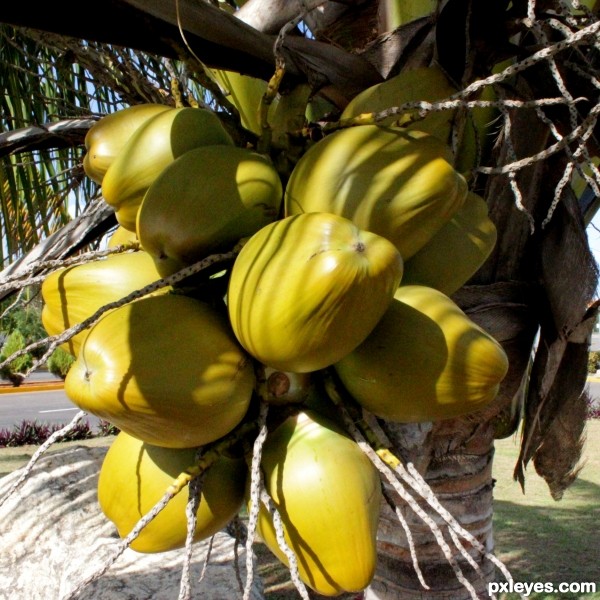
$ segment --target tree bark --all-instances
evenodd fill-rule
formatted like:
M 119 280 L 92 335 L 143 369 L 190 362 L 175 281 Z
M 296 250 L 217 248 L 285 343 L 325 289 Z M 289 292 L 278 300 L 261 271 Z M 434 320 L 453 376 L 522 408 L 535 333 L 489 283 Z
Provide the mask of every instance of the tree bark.
M 411 530 L 421 571 L 424 579 L 431 589 L 425 591 L 416 574 L 407 538 L 394 511 L 386 504 L 382 510 L 378 535 L 378 569 L 374 580 L 365 595 L 365 600 L 375 600 L 446 599 L 459 600 L 470 598 L 470 592 L 460 583 L 429 528 L 398 496 L 394 491 L 388 489 L 388 493 L 398 505 Z M 493 429 L 489 423 L 456 452 L 431 457 L 427 469 L 426 480 L 442 504 L 466 530 L 470 532 L 489 552 L 493 552 L 492 515 L 493 482 L 492 477 Z M 487 583 L 493 579 L 495 566 L 475 549 L 466 547 L 481 569 L 481 576 L 474 576 L 472 568 L 463 557 L 457 558 L 460 567 L 479 595 L 484 596 Z M 409 452 L 422 452 L 424 446 L 431 446 L 433 439 L 419 439 L 418 447 L 408 448 Z M 450 537 L 445 535 L 448 545 L 456 552 Z M 404 429 L 402 437 L 405 445 L 408 437 Z M 438 525 L 443 529 L 440 519 L 435 519 Z

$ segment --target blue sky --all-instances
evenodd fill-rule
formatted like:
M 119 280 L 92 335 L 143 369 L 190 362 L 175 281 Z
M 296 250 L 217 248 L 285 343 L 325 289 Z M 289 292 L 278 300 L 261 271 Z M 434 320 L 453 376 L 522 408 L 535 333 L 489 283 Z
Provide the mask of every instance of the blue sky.
M 588 239 L 590 247 L 596 258 L 596 262 L 600 265 L 600 212 L 596 214 L 596 215 L 587 229 Z M 597 291 L 597 296 L 600 296 L 600 290 Z

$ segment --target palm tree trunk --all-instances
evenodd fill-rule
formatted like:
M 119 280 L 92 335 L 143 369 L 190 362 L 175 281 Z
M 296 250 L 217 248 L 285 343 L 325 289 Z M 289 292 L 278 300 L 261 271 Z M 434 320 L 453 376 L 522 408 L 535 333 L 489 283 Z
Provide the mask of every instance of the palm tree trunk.
M 393 490 L 388 490 L 388 494 L 399 506 L 404 517 L 410 528 L 423 579 L 432 588 L 428 590 L 423 588 L 413 564 L 409 542 L 394 511 L 386 504 L 382 511 L 378 540 L 379 554 L 379 564 L 376 576 L 365 596 L 365 600 L 451 599 L 458 600 L 471 597 L 470 591 L 460 583 L 453 568 L 448 562 L 430 529 L 398 496 Z M 468 532 L 474 536 L 489 553 L 493 552 L 492 518 L 493 482 L 492 477 L 493 427 L 488 423 L 457 450 L 437 456 L 431 456 L 425 479 L 442 504 Z M 495 566 L 476 549 L 466 548 L 482 570 L 478 576 L 464 558 L 456 557 L 460 568 L 479 596 L 485 597 L 487 583 L 494 578 Z M 452 538 L 444 534 L 449 546 L 453 546 Z M 444 530 L 442 521 L 437 518 L 437 524 Z

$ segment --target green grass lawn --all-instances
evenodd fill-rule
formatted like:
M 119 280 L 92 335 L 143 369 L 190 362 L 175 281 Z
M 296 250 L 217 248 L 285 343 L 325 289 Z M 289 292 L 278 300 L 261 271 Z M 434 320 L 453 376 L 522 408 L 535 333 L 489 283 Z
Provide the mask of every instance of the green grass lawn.
M 516 582 L 596 582 L 598 593 L 582 595 L 531 594 L 530 598 L 545 599 L 580 598 L 584 600 L 600 599 L 600 420 L 588 421 L 586 445 L 584 449 L 584 466 L 577 480 L 565 493 L 563 499 L 557 502 L 552 499 L 545 481 L 536 474 L 533 464 L 528 465 L 524 494 L 512 475 L 518 454 L 518 439 L 497 440 L 494 464 L 494 477 L 497 481 L 494 490 L 494 526 L 497 556 L 509 567 Z M 519 596 L 512 594 L 503 597 L 512 599 Z

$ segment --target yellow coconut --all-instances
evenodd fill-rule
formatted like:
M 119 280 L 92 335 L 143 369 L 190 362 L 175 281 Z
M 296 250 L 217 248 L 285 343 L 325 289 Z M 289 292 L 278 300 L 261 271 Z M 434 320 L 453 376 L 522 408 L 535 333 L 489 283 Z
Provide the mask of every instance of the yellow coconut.
M 312 411 L 292 416 L 267 436 L 261 462 L 266 488 L 281 516 L 287 544 L 295 554 L 301 580 L 321 595 L 335 596 L 345 592 L 357 592 L 368 586 L 374 574 L 377 559 L 376 536 L 381 500 L 381 485 L 378 472 L 356 443 L 333 422 Z M 287 558 L 278 545 L 271 514 L 261 505 L 257 530 L 268 547 L 283 563 L 288 564 Z
M 275 219 L 278 215 L 282 199 L 282 185 L 277 172 L 267 157 L 247 149 L 228 146 L 205 146 L 187 152 L 165 168 L 152 184 L 145 195 L 138 214 L 137 231 L 142 247 L 153 256 L 161 274 L 168 275 L 213 253 L 231 250 L 240 239 L 251 235 Z
M 396 107 L 409 102 L 433 102 L 443 100 L 455 94 L 458 90 L 449 80 L 441 69 L 436 65 L 405 70 L 383 82 L 366 89 L 351 100 L 342 113 L 341 120 L 381 112 L 392 107 Z M 431 112 L 423 118 L 418 118 L 417 110 L 412 109 L 400 114 L 392 115 L 377 123 L 383 126 L 402 125 L 409 129 L 415 129 L 432 134 L 448 145 L 451 140 L 451 133 L 455 110 Z
M 115 230 L 110 236 L 107 244 L 108 248 L 114 248 L 123 245 L 127 245 L 138 241 L 137 235 L 136 233 L 126 229 L 122 226 L 118 226 Z
M 400 286 L 395 295 L 395 300 L 365 342 L 335 365 L 335 370 L 346 389 L 362 406 L 379 417 L 400 422 L 431 421 L 461 416 L 483 408 L 496 397 L 500 384 L 508 371 L 508 359 L 500 344 L 476 324 L 449 298 L 437 290 L 423 286 Z
M 224 128 L 216 114 L 207 109 L 184 107 L 163 112 L 148 120 L 134 132 L 107 170 L 102 183 L 102 192 L 106 202 L 113 207 L 119 224 L 132 231 L 136 231 L 136 219 L 139 206 L 147 189 L 163 169 L 184 153 L 196 147 L 208 145 L 233 145 L 232 139 Z
M 116 425 L 122 430 L 150 444 L 175 448 L 189 448 L 209 443 L 229 433 L 244 417 L 249 405 L 255 381 L 252 363 L 236 341 L 224 316 L 209 305 L 189 297 L 176 294 L 167 294 L 142 299 L 110 312 L 91 329 L 65 381 L 65 393 L 77 406 Z
M 405 261 L 429 241 L 463 204 L 467 193 L 466 181 L 452 166 L 452 156 L 447 146 L 436 137 L 415 131 L 365 125 L 337 131 L 318 142 L 305 153 L 295 166 L 285 190 L 285 209 L 287 215 L 315 212 L 328 212 L 344 217 L 354 222 L 360 229 L 373 232 L 386 238 L 396 245 Z
M 164 111 L 171 110 L 170 106 L 152 103 L 147 103 L 128 107 L 107 115 L 102 118 L 92 126 L 86 135 L 85 140 L 86 153 L 84 156 L 83 165 L 86 175 L 99 184 L 102 184 L 103 178 L 108 168 L 136 130 L 149 119 Z
M 451 295 L 466 283 L 484 263 L 491 253 L 495 245 L 497 237 L 496 227 L 489 217 L 487 205 L 482 197 L 470 192 L 467 197 L 464 204 L 455 214 L 433 237 L 427 244 L 406 262 L 402 283 L 404 285 L 416 284 L 435 288 L 447 295 Z
M 99 260 L 57 270 L 52 273 L 44 280 L 41 290 L 44 305 L 42 311 L 42 322 L 49 335 L 57 335 L 89 318 L 104 305 L 117 301 L 134 291 L 145 287 L 161 278 L 150 255 L 142 251 L 115 254 Z M 62 345 L 64 349 L 76 356 L 89 330 L 85 329 Z M 158 293 L 164 293 L 168 288 L 164 288 Z
M 360 230 L 349 220 L 327 213 L 307 213 L 286 218 L 266 226 L 248 240 L 239 254 L 232 269 L 227 298 L 230 321 L 234 332 L 244 348 L 262 363 L 277 370 L 302 373 L 321 369 L 337 361 L 364 340 L 388 307 L 402 276 L 402 260 L 395 246 L 383 237 Z
M 147 444 L 121 431 L 112 443 L 105 457 L 99 474 L 98 489 L 99 504 L 106 517 L 114 523 L 121 537 L 125 538 L 143 516 L 159 502 L 169 487 L 183 471 L 196 464 L 196 449 L 170 449 Z M 205 539 L 220 531 L 238 512 L 243 504 L 247 470 L 245 461 L 241 458 L 236 459 L 223 456 L 217 459 L 205 473 L 196 520 L 194 541 Z M 170 500 L 167 505 L 141 532 L 131 544 L 131 549 L 144 553 L 162 552 L 183 547 L 186 541 L 187 527 L 186 509 L 189 493 L 187 487 Z

